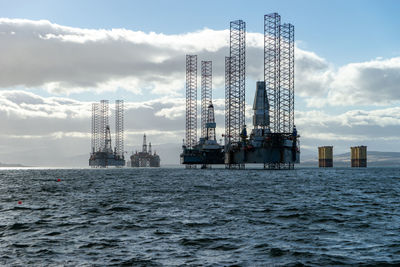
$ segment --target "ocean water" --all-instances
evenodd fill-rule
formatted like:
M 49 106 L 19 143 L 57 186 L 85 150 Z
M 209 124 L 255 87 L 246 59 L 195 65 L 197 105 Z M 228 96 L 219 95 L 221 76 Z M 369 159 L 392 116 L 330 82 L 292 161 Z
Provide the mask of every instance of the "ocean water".
M 400 168 L 326 169 L 300 168 L 294 171 L 228 170 L 222 169 L 206 170 L 162 169 L 58 169 L 0 170 L 0 265 L 79 266 L 173 266 L 177 265 L 226 266 L 305 265 L 309 266 L 332 265 L 357 265 L 400 264 Z

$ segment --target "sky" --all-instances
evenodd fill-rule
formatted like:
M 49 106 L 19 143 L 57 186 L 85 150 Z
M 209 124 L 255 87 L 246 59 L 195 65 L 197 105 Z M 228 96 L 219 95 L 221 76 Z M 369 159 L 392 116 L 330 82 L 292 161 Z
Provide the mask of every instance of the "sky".
M 334 145 L 334 154 L 348 152 L 350 146 L 367 144 L 370 151 L 400 151 L 400 46 L 399 21 L 400 1 L 315 1 L 63 1 L 15 1 L 0 1 L 0 121 L 3 125 L 0 129 L 0 163 L 19 163 L 31 166 L 86 166 L 90 148 L 90 103 L 105 99 L 122 99 L 126 102 L 125 125 L 125 150 L 140 150 L 143 132 L 160 154 L 162 164 L 178 163 L 182 140 L 185 134 L 185 54 L 198 54 L 198 60 L 213 60 L 213 94 L 216 110 L 217 132 L 219 136 L 223 133 L 224 111 L 224 58 L 228 53 L 229 22 L 240 18 L 246 22 L 246 100 L 249 106 L 246 118 L 251 119 L 251 107 L 256 81 L 262 79 L 263 65 L 263 15 L 275 12 L 281 14 L 282 22 L 294 23 L 296 44 L 295 59 L 296 124 L 300 133 L 303 155 L 316 154 L 316 147 L 322 145 Z

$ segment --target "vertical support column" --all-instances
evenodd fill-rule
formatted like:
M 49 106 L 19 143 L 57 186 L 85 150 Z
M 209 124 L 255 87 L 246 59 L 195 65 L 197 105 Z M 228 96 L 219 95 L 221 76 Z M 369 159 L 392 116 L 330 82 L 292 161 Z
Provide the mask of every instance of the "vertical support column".
M 280 85 L 280 24 L 281 20 L 280 15 L 276 13 L 272 13 L 264 16 L 264 80 L 266 84 L 268 98 L 270 110 L 269 114 L 270 116 L 270 124 L 271 132 L 275 133 L 280 132 L 279 116 L 280 102 L 280 93 L 279 91 Z
M 289 86 L 289 92 L 290 106 L 289 117 L 290 115 L 289 124 L 289 132 L 292 133 L 294 128 L 294 112 L 295 102 L 294 93 L 295 95 L 294 89 L 295 91 L 294 87 L 295 57 L 295 48 L 294 50 L 295 44 L 294 29 L 294 25 L 290 24 L 289 25 L 289 79 L 290 77 Z
M 280 132 L 285 133 L 292 133 L 293 129 L 294 121 L 294 26 L 291 24 L 286 23 L 286 24 L 281 25 L 280 30 L 281 35 L 280 42 L 280 84 L 279 93 L 280 97 L 279 112 L 279 125 Z
M 230 120 L 231 116 L 230 117 L 231 111 L 231 96 L 230 98 L 231 92 L 231 84 L 230 80 L 231 74 L 231 58 L 229 57 L 225 57 L 225 134 L 224 138 L 225 152 L 226 152 L 228 148 L 228 144 L 232 143 L 231 142 L 231 124 Z
M 122 100 L 116 100 L 115 105 L 115 154 L 121 158 L 123 159 L 124 157 L 124 101 Z
M 206 127 L 208 112 L 208 107 L 210 104 L 212 100 L 212 61 L 201 61 L 201 75 L 202 73 L 201 80 L 201 137 L 205 138 L 207 135 L 207 131 Z
M 225 58 L 225 80 L 226 84 L 225 91 L 225 138 L 226 168 L 232 168 L 236 167 L 240 168 L 244 168 L 244 164 L 236 164 L 230 161 L 230 151 L 232 144 L 240 142 L 240 134 L 245 124 L 245 71 L 246 67 L 245 62 L 245 50 L 246 26 L 244 21 L 240 20 L 230 22 L 230 56 Z
M 197 139 L 197 55 L 186 55 L 186 144 L 187 148 L 192 148 L 196 145 Z
M 107 126 L 109 126 L 109 101 L 107 100 L 101 100 L 100 104 L 99 119 L 99 148 L 101 151 L 105 151 L 106 149 Z
M 97 103 L 92 103 L 92 112 L 91 131 L 91 153 L 97 152 L 98 150 L 98 129 L 99 109 L 99 104 Z
M 186 55 L 186 147 L 189 149 L 193 148 L 197 142 L 197 55 Z M 195 168 L 197 165 L 186 165 L 186 168 Z
M 245 123 L 245 38 L 246 28 L 245 21 L 239 20 L 230 22 L 230 72 L 230 80 L 229 78 L 230 85 L 229 96 L 228 94 L 230 104 L 229 121 L 230 134 L 231 142 L 240 142 L 240 133 Z

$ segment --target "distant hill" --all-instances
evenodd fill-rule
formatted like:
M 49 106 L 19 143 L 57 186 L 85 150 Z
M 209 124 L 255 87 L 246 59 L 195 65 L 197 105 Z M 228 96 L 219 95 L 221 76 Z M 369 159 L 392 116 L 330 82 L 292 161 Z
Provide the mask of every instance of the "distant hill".
M 21 164 L 13 164 L 1 163 L 0 161 L 0 167 L 29 167 Z
M 400 152 L 389 152 L 371 151 L 367 151 L 367 166 L 375 167 L 396 166 L 400 166 Z M 350 166 L 350 153 L 337 154 L 333 156 L 333 165 L 337 167 L 346 167 Z M 301 166 L 318 166 L 318 157 L 316 152 L 316 155 L 312 157 L 307 156 L 301 159 Z

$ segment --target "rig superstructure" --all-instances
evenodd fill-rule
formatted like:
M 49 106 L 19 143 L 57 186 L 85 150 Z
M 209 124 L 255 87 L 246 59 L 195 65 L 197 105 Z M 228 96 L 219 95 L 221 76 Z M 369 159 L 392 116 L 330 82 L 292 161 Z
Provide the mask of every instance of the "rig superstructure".
M 257 82 L 253 108 L 253 129 L 248 137 L 245 122 L 245 99 L 246 23 L 241 20 L 231 21 L 230 26 L 230 49 L 229 56 L 225 58 L 225 122 L 224 147 L 215 142 L 214 150 L 208 150 L 203 147 L 204 140 L 203 123 L 202 127 L 202 138 L 196 144 L 197 120 L 197 55 L 187 55 L 186 62 L 186 140 L 181 157 L 181 163 L 194 168 L 198 163 L 204 167 L 214 164 L 225 164 L 226 168 L 244 169 L 246 164 L 258 163 L 263 165 L 264 169 L 293 169 L 295 163 L 299 163 L 300 159 L 299 138 L 294 122 L 294 25 L 287 23 L 281 24 L 280 14 L 275 13 L 264 15 L 264 80 Z M 206 97 L 202 95 L 202 100 Z
M 195 168 L 197 164 L 201 165 L 201 168 L 210 168 L 212 164 L 223 164 L 223 146 L 217 143 L 215 130 L 216 130 L 215 116 L 214 111 L 214 106 L 212 102 L 212 61 L 201 61 L 201 136 L 198 143 L 196 142 L 197 126 L 197 83 L 196 79 L 197 73 L 197 55 L 186 55 L 186 90 L 187 94 L 186 107 L 186 142 L 183 146 L 183 152 L 181 155 L 181 163 L 186 164 L 186 168 Z
M 155 150 L 153 154 L 152 151 L 152 146 L 150 141 L 148 147 L 147 145 L 146 138 L 146 134 L 144 134 L 143 139 L 142 151 L 140 152 L 136 152 L 130 156 L 130 166 L 133 167 L 160 167 L 160 159 Z
M 124 115 L 124 104 L 123 100 L 117 100 L 115 103 L 115 145 L 114 150 L 112 149 L 111 136 L 109 122 L 109 104 L 108 100 L 101 100 L 100 103 L 92 103 L 92 123 L 91 152 L 89 160 L 89 166 L 94 167 L 101 167 L 105 168 L 109 166 L 125 166 L 124 153 L 124 127 L 123 123 Z

